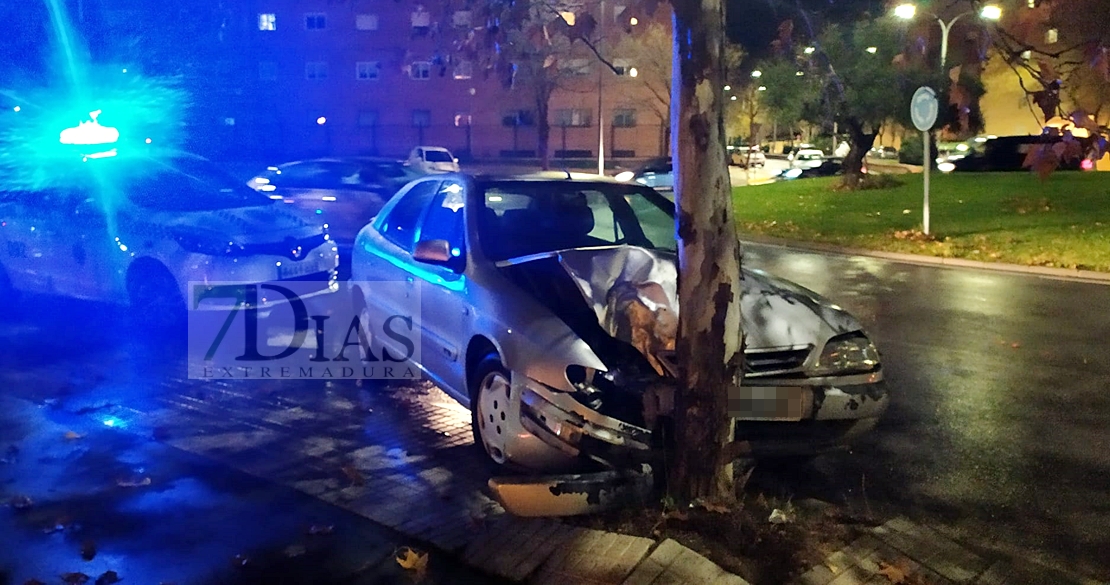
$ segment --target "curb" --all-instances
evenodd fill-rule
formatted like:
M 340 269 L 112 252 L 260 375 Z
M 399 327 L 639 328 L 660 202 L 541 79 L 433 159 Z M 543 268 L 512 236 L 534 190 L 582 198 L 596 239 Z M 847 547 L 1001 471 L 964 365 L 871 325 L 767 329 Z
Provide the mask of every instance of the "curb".
M 1095 284 L 1110 285 L 1110 273 L 1085 270 L 1031 266 L 994 262 L 987 262 L 963 259 L 881 251 L 810 242 L 803 242 L 781 238 L 745 234 L 740 237 L 741 242 L 768 246 L 848 256 L 864 256 L 878 258 L 895 262 L 910 264 L 972 269 Z

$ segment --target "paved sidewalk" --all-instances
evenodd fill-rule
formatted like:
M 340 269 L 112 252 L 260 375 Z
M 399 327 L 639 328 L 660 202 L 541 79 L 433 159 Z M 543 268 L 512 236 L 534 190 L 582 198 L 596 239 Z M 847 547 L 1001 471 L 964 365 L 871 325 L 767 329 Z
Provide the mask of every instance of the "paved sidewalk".
M 858 539 L 845 548 L 830 555 L 824 563 L 809 570 L 796 581 L 796 585 L 854 585 L 859 584 L 880 585 L 1084 585 L 1098 583 L 1017 558 L 1008 558 L 986 551 L 978 552 L 951 539 L 931 527 L 914 523 L 904 518 L 895 518 Z

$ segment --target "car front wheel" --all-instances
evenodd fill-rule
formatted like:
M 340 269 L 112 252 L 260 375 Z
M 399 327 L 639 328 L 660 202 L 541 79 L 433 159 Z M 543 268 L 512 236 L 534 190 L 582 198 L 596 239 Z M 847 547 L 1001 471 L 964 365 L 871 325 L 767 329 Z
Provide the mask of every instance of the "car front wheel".
M 479 445 L 492 461 L 499 465 L 504 465 L 508 460 L 506 446 L 511 436 L 509 409 L 511 394 L 511 376 L 495 353 L 490 353 L 479 362 L 471 378 L 472 424 L 475 443 Z

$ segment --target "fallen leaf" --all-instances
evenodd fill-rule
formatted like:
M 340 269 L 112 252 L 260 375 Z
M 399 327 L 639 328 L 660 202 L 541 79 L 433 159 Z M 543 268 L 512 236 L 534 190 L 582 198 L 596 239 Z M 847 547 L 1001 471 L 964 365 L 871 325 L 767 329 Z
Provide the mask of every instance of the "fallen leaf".
M 64 435 L 65 440 L 74 440 L 83 438 L 85 435 L 77 433 L 73 431 L 67 431 Z
M 334 525 L 312 525 L 308 530 L 308 535 L 324 535 L 331 534 L 334 530 Z
M 1012 348 L 1018 348 L 1022 345 L 1021 344 L 1017 342 L 1013 342 L 1011 345 Z
M 151 484 L 151 480 L 149 477 L 145 477 L 141 479 L 134 478 L 125 480 L 123 479 L 117 481 L 117 485 L 120 487 L 140 487 L 147 486 Z
M 120 582 L 121 580 L 118 575 L 115 571 L 106 571 L 95 580 L 95 585 L 111 585 Z
M 62 580 L 66 583 L 72 585 L 82 585 L 87 582 L 90 578 L 89 576 L 83 573 L 75 572 L 67 573 L 62 575 Z
M 23 510 L 31 508 L 34 504 L 33 500 L 30 497 L 23 495 L 13 497 L 9 502 L 9 505 L 16 510 Z
M 365 485 L 365 478 L 359 470 L 352 465 L 349 464 L 342 467 L 341 470 L 353 486 L 361 486 Z
M 283 552 L 287 557 L 292 558 L 297 557 L 302 555 L 306 553 L 306 548 L 302 545 L 298 544 L 294 544 L 285 548 Z
M 91 561 L 97 555 L 97 550 L 95 542 L 91 540 L 86 540 L 83 544 L 81 550 L 81 554 L 82 558 L 86 561 Z
M 428 561 L 428 554 L 417 551 L 409 547 L 401 547 L 395 554 L 395 558 L 397 562 L 403 569 L 415 571 L 418 575 L 423 574 L 427 567 Z
M 906 581 L 906 575 L 903 570 L 893 565 L 883 562 L 879 562 L 880 569 L 877 574 L 885 577 L 894 585 L 900 585 Z

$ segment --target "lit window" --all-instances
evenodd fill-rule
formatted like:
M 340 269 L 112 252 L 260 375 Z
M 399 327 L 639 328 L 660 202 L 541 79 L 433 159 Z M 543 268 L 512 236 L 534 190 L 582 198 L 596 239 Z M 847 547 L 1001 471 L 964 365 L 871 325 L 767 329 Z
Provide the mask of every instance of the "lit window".
M 472 78 L 473 74 L 473 63 L 470 61 L 460 61 L 455 66 L 453 75 L 454 79 L 463 80 Z
M 356 79 L 361 80 L 378 80 L 380 76 L 380 62 L 376 61 L 369 61 L 365 62 L 356 62 Z
M 421 109 L 412 111 L 412 122 L 414 127 L 426 127 L 430 126 L 430 110 Z
M 368 127 L 376 126 L 378 123 L 378 112 L 375 110 L 364 110 L 359 112 L 358 122 L 359 126 Z
M 368 31 L 378 30 L 379 26 L 378 14 L 356 14 L 356 29 L 359 30 L 370 30 Z
M 471 126 L 472 122 L 472 118 L 471 114 L 467 113 L 457 113 L 454 117 L 454 126 L 459 127 L 466 127 Z
M 310 13 L 305 15 L 305 27 L 309 30 L 322 30 L 326 29 L 326 15 L 323 13 Z
M 472 13 L 468 10 L 461 10 L 453 12 L 452 22 L 453 26 L 463 28 L 470 28 L 472 21 Z
M 430 32 L 431 22 L 431 13 L 425 9 L 423 5 L 418 5 L 415 10 L 411 13 L 411 23 L 414 36 L 425 36 Z
M 278 68 L 276 62 L 268 61 L 259 62 L 259 79 L 262 80 L 272 81 L 277 79 Z
M 305 71 L 305 75 L 306 79 L 315 80 L 322 80 L 327 78 L 328 72 L 328 66 L 326 62 L 306 62 Z
M 634 68 L 632 65 L 630 60 L 626 59 L 615 59 L 613 62 L 615 73 L 619 76 L 630 76 L 631 72 Z
M 410 77 L 415 80 L 428 80 L 431 76 L 431 62 L 421 61 L 423 62 L 414 62 L 410 67 Z
M 1046 31 L 1045 38 L 1045 44 L 1053 44 L 1058 42 L 1058 29 L 1053 28 Z
M 276 14 L 272 13 L 260 13 L 258 16 L 258 29 L 262 31 L 276 31 Z
M 1036 0 L 1027 0 L 1027 4 L 1028 8 L 1036 8 Z
M 557 109 L 554 113 L 554 122 L 557 127 L 587 127 L 591 125 L 592 119 L 592 111 L 585 109 Z
M 612 125 L 615 127 L 622 127 L 627 128 L 636 126 L 636 112 L 634 109 L 626 108 L 614 109 Z

